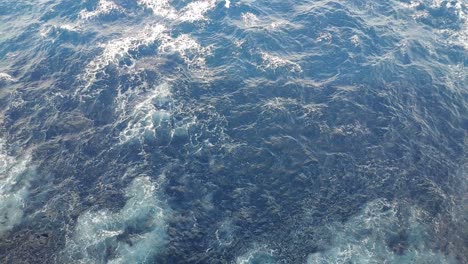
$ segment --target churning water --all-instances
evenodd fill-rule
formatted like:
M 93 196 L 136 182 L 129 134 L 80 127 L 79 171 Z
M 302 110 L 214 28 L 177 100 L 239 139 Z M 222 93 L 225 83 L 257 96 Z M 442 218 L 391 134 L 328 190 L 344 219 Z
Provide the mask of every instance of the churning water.
M 468 145 L 468 3 L 464 0 L 81 0 L 0 0 L 0 263 L 8 263 L 370 263 L 468 263 L 467 149 Z

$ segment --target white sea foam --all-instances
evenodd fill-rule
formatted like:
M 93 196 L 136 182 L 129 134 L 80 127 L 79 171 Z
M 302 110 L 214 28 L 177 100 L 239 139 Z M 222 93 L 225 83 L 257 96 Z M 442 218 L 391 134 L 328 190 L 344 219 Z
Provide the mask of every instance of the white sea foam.
M 15 158 L 9 155 L 6 150 L 5 141 L 0 139 L 0 235 L 9 230 L 20 223 L 23 217 L 26 200 L 29 194 L 29 183 L 32 173 L 29 169 L 30 160 L 29 156 Z
M 183 8 L 179 12 L 172 6 L 168 0 L 139 0 L 138 3 L 142 6 L 151 10 L 155 15 L 177 22 L 193 22 L 207 20 L 206 13 L 215 7 L 217 0 L 201 0 L 192 2 L 188 4 Z
M 171 6 L 169 1 L 167 0 L 138 0 L 139 5 L 143 6 L 146 8 L 150 9 L 155 15 L 170 19 L 177 19 L 178 15 L 176 10 Z
M 358 35 L 353 35 L 350 39 L 351 43 L 355 46 L 359 46 L 361 45 L 361 41 Z
M 136 34 L 131 35 L 131 31 L 127 32 L 130 36 L 113 40 L 105 44 L 100 44 L 103 50 L 102 54 L 88 64 L 86 71 L 89 73 L 95 73 L 103 69 L 110 64 L 114 63 L 118 63 L 122 58 L 132 56 L 128 53 L 131 51 L 134 51 L 139 48 L 145 46 L 152 44 L 156 41 L 164 38 L 168 38 L 166 26 L 160 25 L 150 26 L 148 25 L 141 31 Z
M 156 139 L 156 130 L 165 126 L 170 125 L 171 116 L 172 98 L 171 88 L 169 84 L 164 83 L 154 88 L 147 98 L 136 105 L 130 115 L 130 119 L 125 129 L 121 131 L 120 138 L 121 143 L 124 143 L 134 138 L 143 136 L 147 139 Z M 166 129 L 169 127 L 163 127 Z
M 255 247 L 245 254 L 236 258 L 236 263 L 239 264 L 254 264 L 258 263 L 267 264 L 272 264 L 276 263 L 275 259 L 274 258 L 274 252 L 273 250 L 269 250 L 266 246 L 253 246 Z
M 132 35 L 131 29 L 127 32 L 130 36 L 116 39 L 100 45 L 103 49 L 102 54 L 98 56 L 87 65 L 84 77 L 86 84 L 85 89 L 89 87 L 95 80 L 98 73 L 103 71 L 108 66 L 112 64 L 117 65 L 123 58 L 128 59 L 131 63 L 130 65 L 126 64 L 125 68 L 131 68 L 134 62 L 138 60 L 138 49 L 152 45 L 160 45 L 157 49 L 159 57 L 177 54 L 190 69 L 205 69 L 205 57 L 211 53 L 211 47 L 203 47 L 193 38 L 187 34 L 183 34 L 176 37 L 172 37 L 168 29 L 162 25 L 158 24 L 156 25 L 147 25 L 144 30 Z
M 126 190 L 127 201 L 123 208 L 114 213 L 107 210 L 103 210 L 95 212 L 91 211 L 84 213 L 79 217 L 72 236 L 67 239 L 64 251 L 64 260 L 68 263 L 151 263 L 151 258 L 158 253 L 167 241 L 166 224 L 167 210 L 158 193 L 160 185 L 164 179 L 163 177 L 156 185 L 149 177 L 144 176 L 135 179 Z M 112 252 L 112 257 L 108 257 L 108 252 Z
M 203 47 L 193 38 L 187 34 L 183 34 L 173 39 L 169 39 L 161 44 L 158 49 L 161 54 L 179 54 L 180 56 L 189 67 L 205 68 L 205 57 L 211 53 L 211 46 L 207 47 Z
M 50 24 L 46 24 L 41 28 L 39 33 L 40 35 L 43 39 L 53 37 L 50 39 L 53 43 L 55 41 L 54 37 L 54 33 L 55 34 L 63 32 L 79 32 L 82 30 L 79 25 L 75 24 L 62 24 L 58 25 Z
M 393 264 L 402 263 L 455 263 L 453 258 L 446 256 L 439 252 L 433 251 L 425 245 L 425 241 L 428 241 L 428 231 L 422 220 L 424 212 L 415 208 L 409 208 L 410 213 L 402 218 L 401 213 L 398 208 L 398 204 L 388 202 L 384 200 L 376 200 L 368 204 L 361 214 L 354 217 L 344 224 L 340 224 L 330 227 L 330 233 L 334 236 L 331 247 L 325 251 L 311 254 L 308 259 L 308 264 L 316 264 L 335 263 L 339 264 L 352 263 L 389 263 Z M 399 232 L 403 231 L 402 227 L 407 227 L 404 234 L 406 241 L 402 244 L 398 244 Z M 395 240 L 394 244 L 390 244 L 392 240 Z
M 276 31 L 281 30 L 286 28 L 297 29 L 302 28 L 302 26 L 291 22 L 284 19 L 272 16 L 266 17 L 261 17 L 261 18 L 254 14 L 249 12 L 241 14 L 242 24 L 239 25 L 240 27 L 251 30 L 261 30 Z
M 428 6 L 432 9 L 444 9 L 447 13 L 451 13 L 450 15 L 456 16 L 460 27 L 459 29 L 441 29 L 437 31 L 443 34 L 449 43 L 463 46 L 468 51 L 468 16 L 466 12 L 468 9 L 466 2 L 459 0 L 449 1 L 435 0 L 429 1 L 417 0 L 413 0 L 408 3 L 401 2 L 400 5 L 408 9 L 413 10 L 413 14 L 410 15 L 416 20 L 427 19 L 431 19 L 431 12 L 424 7 L 424 2 L 430 2 Z
M 12 76 L 6 73 L 2 72 L 0 72 L 0 83 L 5 82 L 14 82 L 15 80 Z
M 299 64 L 287 59 L 262 51 L 260 54 L 263 61 L 263 64 L 258 67 L 261 69 L 267 69 L 276 70 L 280 68 L 287 69 L 292 72 L 302 72 L 302 68 Z
M 259 25 L 260 20 L 255 14 L 248 12 L 247 13 L 243 13 L 241 16 L 243 22 L 245 26 L 250 27 L 255 27 Z
M 332 34 L 329 32 L 321 32 L 321 34 L 320 32 L 316 38 L 316 42 L 323 42 L 330 43 L 333 38 Z
M 467 3 L 466 2 L 458 1 L 451 1 L 453 2 L 448 2 L 447 5 L 449 5 L 456 10 L 456 14 L 458 15 L 461 26 L 460 30 L 454 34 L 454 38 L 456 38 L 457 42 L 465 48 L 465 50 L 468 50 L 468 15 L 466 12 L 468 9 Z
M 108 66 L 112 64 L 116 64 L 124 58 L 129 58 L 132 62 L 136 59 L 129 53 L 138 50 L 139 48 L 146 47 L 153 44 L 157 41 L 165 42 L 171 39 L 165 26 L 157 24 L 157 25 L 146 25 L 143 30 L 132 34 L 132 29 L 126 32 L 129 36 L 112 40 L 104 44 L 98 45 L 103 49 L 102 53 L 93 60 L 89 62 L 85 70 L 84 80 L 86 81 L 85 90 L 94 82 L 98 73 L 103 71 Z
M 99 16 L 109 14 L 114 11 L 122 11 L 122 8 L 119 6 L 114 2 L 110 0 L 99 0 L 97 7 L 93 10 L 92 11 L 84 10 L 80 11 L 79 16 L 80 18 L 84 20 L 88 20 Z
M 123 59 L 127 60 L 124 66 L 120 66 L 119 70 L 129 70 L 140 59 L 138 49 L 152 45 L 159 46 L 156 58 L 166 55 L 177 54 L 181 57 L 191 71 L 197 71 L 202 70 L 202 72 L 196 72 L 198 76 L 205 76 L 205 57 L 210 54 L 211 46 L 206 47 L 202 47 L 194 38 L 187 34 L 183 34 L 178 36 L 171 36 L 171 30 L 166 25 L 176 25 L 183 22 L 193 23 L 199 21 L 207 21 L 206 13 L 216 6 L 217 0 L 201 0 L 192 2 L 188 4 L 180 10 L 176 10 L 168 0 L 138 0 L 137 4 L 152 11 L 154 15 L 164 18 L 156 24 L 147 24 L 142 31 L 141 27 L 135 28 L 127 28 L 121 33 L 122 37 L 111 40 L 106 43 L 98 44 L 102 49 L 102 53 L 89 63 L 85 69 L 83 80 L 85 82 L 84 89 L 77 91 L 77 95 L 86 90 L 96 81 L 97 74 L 102 72 L 108 65 L 118 65 Z M 122 8 L 113 2 L 108 1 L 100 1 L 96 10 L 90 12 L 86 11 L 82 11 L 82 18 L 91 18 L 104 13 Z
M 197 1 L 189 3 L 187 6 L 182 9 L 179 18 L 182 21 L 194 22 L 197 21 L 207 20 L 206 15 L 207 12 L 214 8 L 216 4 L 216 0 L 200 0 L 202 1 Z
M 297 100 L 289 98 L 286 98 L 276 97 L 266 101 L 263 105 L 263 108 L 270 111 L 287 111 L 287 107 L 291 105 L 296 105 L 298 104 Z
M 359 121 L 355 121 L 354 123 L 338 126 L 333 129 L 332 134 L 338 135 L 349 136 L 359 136 L 366 135 L 370 134 L 370 130 L 364 125 L 362 125 Z

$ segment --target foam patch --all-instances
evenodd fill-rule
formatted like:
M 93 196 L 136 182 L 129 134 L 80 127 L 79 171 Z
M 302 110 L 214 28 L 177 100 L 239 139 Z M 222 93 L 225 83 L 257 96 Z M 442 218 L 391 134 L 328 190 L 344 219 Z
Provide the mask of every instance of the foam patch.
M 282 57 L 278 56 L 265 52 L 261 52 L 260 54 L 263 61 L 262 65 L 259 66 L 259 68 L 264 70 L 268 69 L 273 70 L 281 69 L 281 68 L 289 70 L 291 72 L 302 72 L 302 70 L 301 66 L 297 63 Z
M 31 172 L 29 171 L 28 166 L 30 164 L 30 160 L 29 156 L 17 158 L 8 155 L 4 141 L 0 139 L 0 235 L 12 229 L 22 221 L 25 206 L 29 192 L 29 184 Z
M 167 242 L 166 225 L 167 210 L 165 204 L 160 200 L 158 192 L 158 185 L 152 182 L 149 177 L 135 178 L 126 191 L 127 202 L 124 207 L 115 213 L 108 210 L 94 211 L 88 211 L 79 217 L 74 231 L 71 237 L 67 240 L 64 252 L 64 260 L 68 263 L 152 263 L 151 260 Z
M 276 263 L 274 256 L 274 252 L 272 250 L 268 250 L 265 246 L 257 246 L 251 250 L 247 253 L 241 256 L 237 257 L 236 262 L 238 264 L 272 264 Z
M 430 236 L 428 228 L 421 222 L 423 211 L 413 208 L 409 208 L 409 215 L 402 216 L 402 212 L 397 208 L 398 204 L 388 202 L 384 200 L 377 200 L 368 204 L 361 214 L 354 217 L 343 225 L 338 225 L 330 227 L 330 233 L 334 236 L 332 244 L 328 250 L 309 255 L 307 264 L 343 263 L 413 263 L 417 264 L 430 263 L 456 263 L 455 259 L 430 249 L 426 242 Z
M 88 20 L 99 16 L 109 14 L 115 11 L 122 11 L 122 8 L 117 5 L 117 4 L 110 0 L 99 0 L 97 7 L 94 10 L 90 11 L 86 10 L 82 10 L 79 14 L 79 17 L 84 20 Z

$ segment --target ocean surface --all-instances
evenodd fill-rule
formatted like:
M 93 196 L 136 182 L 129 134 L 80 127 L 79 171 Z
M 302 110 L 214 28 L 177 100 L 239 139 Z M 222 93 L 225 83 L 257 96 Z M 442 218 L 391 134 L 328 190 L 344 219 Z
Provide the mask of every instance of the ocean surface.
M 151 263 L 326 264 L 374 263 L 405 264 L 468 263 L 468 2 L 464 0 L 64 0 L 0 0 L 0 263 Z

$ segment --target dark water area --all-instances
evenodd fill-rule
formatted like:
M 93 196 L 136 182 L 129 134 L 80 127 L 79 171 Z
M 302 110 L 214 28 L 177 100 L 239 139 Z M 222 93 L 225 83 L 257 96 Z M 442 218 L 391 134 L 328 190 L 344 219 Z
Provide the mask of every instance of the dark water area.
M 0 263 L 343 263 L 468 263 L 467 153 L 468 105 L 468 4 L 461 0 L 322 1 L 204 0 L 22 0 L 16 1 L 0 0 Z

